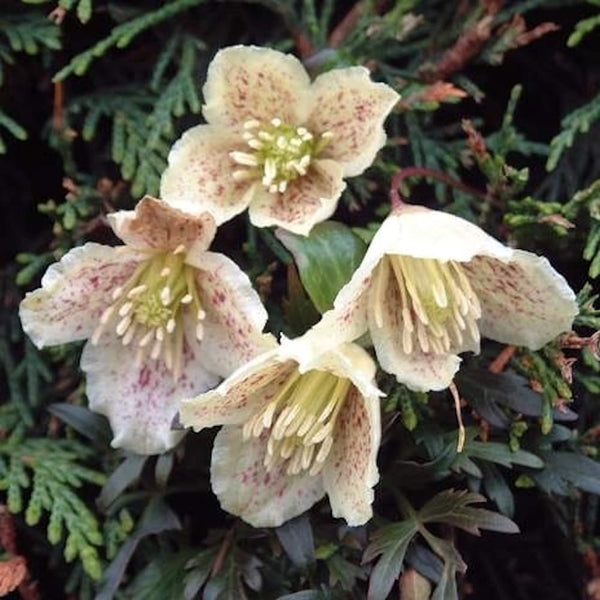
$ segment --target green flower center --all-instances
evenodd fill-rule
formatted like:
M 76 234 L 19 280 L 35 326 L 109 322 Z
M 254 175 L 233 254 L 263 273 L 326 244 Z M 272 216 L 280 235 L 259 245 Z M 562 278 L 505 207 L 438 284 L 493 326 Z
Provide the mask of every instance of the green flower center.
M 260 179 L 263 185 L 272 193 L 284 193 L 289 183 L 306 174 L 314 158 L 318 156 L 334 135 L 330 132 L 326 132 L 316 137 L 304 127 L 294 127 L 275 118 L 265 125 L 257 120 L 250 120 L 245 123 L 243 136 L 248 146 L 248 151 L 231 151 L 230 156 L 234 162 L 247 168 L 234 171 L 233 176 L 237 181 Z
M 323 468 L 325 461 L 331 450 L 337 418 L 346 398 L 351 385 L 350 380 L 322 371 L 313 370 L 302 375 L 295 368 L 272 400 L 249 420 L 245 424 L 243 428 L 244 439 L 260 436 L 264 430 L 269 430 L 269 435 L 264 465 L 269 472 L 276 466 L 286 464 L 287 475 L 295 475 L 303 471 L 309 471 L 309 475 L 315 475 Z
M 378 327 L 383 327 L 384 300 L 390 284 L 396 286 L 398 291 L 401 329 L 403 350 L 407 354 L 419 349 L 424 353 L 443 354 L 462 347 L 467 332 L 473 341 L 478 341 L 480 337 L 477 321 L 481 316 L 480 303 L 460 263 L 455 261 L 442 261 L 435 259 L 423 259 L 400 255 L 387 255 L 382 258 L 375 270 L 373 288 L 373 308 L 375 320 Z
M 185 263 L 185 247 L 181 246 L 173 251 L 158 252 L 140 263 L 124 285 L 113 290 L 112 303 L 103 313 L 91 340 L 93 344 L 97 344 L 102 334 L 109 328 L 113 328 L 123 345 L 136 347 L 136 360 L 140 363 L 148 357 L 155 360 L 162 358 L 175 379 L 179 378 L 183 364 L 184 333 L 188 317 L 195 323 L 195 336 L 200 341 L 203 335 L 202 322 L 206 315 L 201 303 L 195 269 Z

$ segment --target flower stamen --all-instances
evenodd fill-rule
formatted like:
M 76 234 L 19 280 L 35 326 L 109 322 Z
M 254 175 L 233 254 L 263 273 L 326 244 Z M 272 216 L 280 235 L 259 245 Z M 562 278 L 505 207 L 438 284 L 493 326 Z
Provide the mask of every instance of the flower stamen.
M 481 309 L 479 301 L 459 262 L 416 258 L 403 255 L 386 255 L 380 262 L 374 275 L 373 312 L 377 327 L 384 327 L 383 317 L 386 301 L 385 296 L 389 285 L 395 286 L 398 290 L 402 349 L 407 355 L 417 349 L 424 353 L 443 354 L 461 347 L 466 336 L 470 337 L 472 341 L 478 342 L 480 336 L 477 321 L 481 316 Z
M 156 253 L 140 263 L 126 283 L 113 291 L 111 295 L 113 302 L 101 315 L 99 324 L 91 338 L 92 345 L 98 344 L 102 335 L 111 326 L 124 346 L 134 345 L 136 349 L 136 359 L 139 365 L 148 354 L 152 360 L 162 358 L 176 381 L 180 377 L 183 362 L 184 330 L 187 315 L 196 320 L 196 338 L 201 341 L 203 334 L 203 321 L 206 315 L 202 305 L 194 268 L 185 263 L 185 246 L 181 245 L 173 251 Z
M 287 190 L 289 183 L 306 174 L 313 159 L 317 157 L 334 136 L 331 132 L 326 132 L 316 137 L 304 127 L 295 128 L 274 117 L 269 123 L 265 124 L 253 119 L 245 122 L 243 137 L 250 151 L 237 150 L 230 153 L 230 157 L 239 165 L 251 168 L 234 170 L 232 177 L 237 181 L 256 179 L 261 181 L 264 187 L 272 194 L 283 193 Z
M 350 380 L 322 371 L 313 371 L 303 374 L 294 369 L 269 403 L 247 421 L 243 427 L 243 439 L 260 436 L 268 429 L 267 452 L 263 464 L 269 471 L 278 466 L 284 464 L 288 475 L 294 475 L 307 470 L 313 475 L 319 472 L 332 447 L 335 428 L 339 413 L 344 403 L 351 385 Z

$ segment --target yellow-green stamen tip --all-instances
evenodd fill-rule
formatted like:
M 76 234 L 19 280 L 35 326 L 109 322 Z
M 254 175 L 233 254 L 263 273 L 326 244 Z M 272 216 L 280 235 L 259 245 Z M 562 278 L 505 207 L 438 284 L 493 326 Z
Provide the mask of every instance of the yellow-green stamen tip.
M 229 154 L 234 162 L 246 168 L 234 171 L 233 176 L 236 181 L 259 179 L 271 193 L 284 193 L 289 183 L 306 174 L 313 159 L 317 157 L 333 136 L 329 131 L 316 137 L 304 127 L 294 127 L 274 117 L 267 125 L 251 119 L 245 123 L 243 137 L 248 147 L 248 151 L 234 151 Z
M 200 341 L 203 332 L 202 321 L 206 315 L 202 305 L 194 268 L 185 263 L 185 247 L 178 247 L 174 251 L 158 252 L 141 262 L 125 284 L 115 289 L 111 296 L 113 302 L 103 313 L 91 340 L 96 345 L 105 331 L 112 327 L 124 346 L 136 347 L 136 359 L 141 363 L 146 357 L 163 360 L 175 379 L 179 378 L 183 366 L 184 322 L 186 312 L 196 321 L 196 336 Z

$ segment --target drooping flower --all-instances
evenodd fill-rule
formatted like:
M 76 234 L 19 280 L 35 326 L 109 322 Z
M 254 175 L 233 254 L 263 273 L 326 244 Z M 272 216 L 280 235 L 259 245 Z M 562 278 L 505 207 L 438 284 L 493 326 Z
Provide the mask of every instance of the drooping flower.
M 258 227 L 277 225 L 296 233 L 307 234 L 313 225 L 331 216 L 345 185 L 343 178 L 361 174 L 371 163 L 386 139 L 382 124 L 399 97 L 388 85 L 371 82 L 367 69 L 359 67 L 332 70 L 319 76 L 312 84 L 302 64 L 294 57 L 268 48 L 235 46 L 220 50 L 211 63 L 203 91 L 205 102 L 203 113 L 208 125 L 200 125 L 188 130 L 174 146 L 169 156 L 169 165 L 162 178 L 161 195 L 166 202 L 194 215 L 209 210 L 219 224 L 230 219 L 249 206 L 250 221 Z
M 224 425 L 216 438 L 212 454 L 211 477 L 212 486 L 224 509 L 242 518 L 254 526 L 277 526 L 305 511 L 328 493 L 334 517 L 342 517 L 351 525 L 364 524 L 372 515 L 373 486 L 379 481 L 376 459 L 380 438 L 379 392 L 374 382 L 375 366 L 369 355 L 356 344 L 347 344 L 308 361 L 298 354 L 294 342 L 284 341 L 281 346 L 266 352 L 238 370 L 215 389 L 182 403 L 180 409 L 180 422 L 197 430 L 216 425 Z
M 206 250 L 214 237 L 216 226 L 210 214 L 187 215 L 154 198 L 146 197 L 131 211 L 120 211 L 109 215 L 110 225 L 126 245 L 113 247 L 92 243 L 73 249 L 46 271 L 40 289 L 28 294 L 21 304 L 20 315 L 24 330 L 39 348 L 88 338 L 80 364 L 87 375 L 87 392 L 90 408 L 107 416 L 114 432 L 113 445 L 144 454 L 160 453 L 176 444 L 184 434 L 170 430 L 179 399 L 213 388 L 219 381 L 260 351 L 267 314 L 246 275 L 226 256 Z
M 481 335 L 501 342 L 538 349 L 561 333 L 569 330 L 578 311 L 575 295 L 563 277 L 553 269 L 546 258 L 505 246 L 468 221 L 452 215 L 420 207 L 409 206 L 397 209 L 386 219 L 374 237 L 362 262 L 350 281 L 338 293 L 331 310 L 324 314 L 322 320 L 297 341 L 308 352 L 322 352 L 338 344 L 354 340 L 369 332 L 381 367 L 414 390 L 439 390 L 448 386 L 460 363 L 459 353 L 467 351 L 479 352 Z

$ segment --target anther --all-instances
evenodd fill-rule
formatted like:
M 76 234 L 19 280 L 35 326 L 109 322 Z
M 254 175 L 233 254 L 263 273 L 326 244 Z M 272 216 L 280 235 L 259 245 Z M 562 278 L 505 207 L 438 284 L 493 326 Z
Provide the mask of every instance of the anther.
M 193 298 L 191 294 L 187 293 L 181 298 L 180 302 L 183 304 L 188 304 L 192 302 Z
M 161 290 L 160 295 L 160 297 L 161 301 L 164 306 L 168 306 L 171 300 L 171 291 L 169 287 L 170 286 L 166 286 Z
M 202 320 L 206 317 L 206 313 L 203 309 L 199 309 L 197 312 L 197 318 L 198 320 Z
M 118 299 L 121 295 L 123 291 L 123 289 L 122 287 L 118 287 L 114 289 L 111 295 L 112 300 L 114 301 Z
M 122 343 L 124 347 L 130 344 L 134 336 L 136 330 L 136 326 L 133 322 L 129 327 L 125 333 L 125 334 L 122 339 Z
M 165 278 L 169 276 L 171 272 L 171 270 L 169 267 L 165 267 L 161 270 L 160 275 L 161 277 Z
M 271 119 L 271 124 L 275 127 L 279 127 L 283 124 L 282 123 L 281 119 L 277 118 L 278 117 Z
M 175 319 L 171 317 L 168 321 L 166 327 L 167 332 L 172 334 L 176 327 L 176 323 Z
M 141 348 L 147 346 L 154 336 L 154 332 L 153 330 L 149 330 L 140 340 L 138 344 Z
M 229 154 L 232 159 L 236 162 L 243 165 L 248 166 L 254 166 L 252 167 L 258 166 L 258 159 L 254 155 L 238 151 L 234 151 Z
M 123 317 L 127 315 L 131 310 L 133 307 L 133 303 L 130 301 L 123 303 L 118 312 L 119 316 Z
M 118 336 L 122 336 L 125 332 L 131 323 L 132 319 L 131 315 L 127 315 L 129 316 L 124 317 L 118 324 L 116 328 L 116 332 Z
M 147 285 L 142 284 L 135 287 L 130 290 L 127 295 L 127 298 L 131 299 L 146 291 L 147 289 Z
M 204 329 L 202 323 L 197 323 L 195 332 L 196 334 L 196 338 L 198 341 L 202 341 Z
M 114 311 L 114 306 L 110 306 L 106 309 L 105 309 L 100 318 L 100 322 L 103 326 L 104 325 L 109 321 Z

